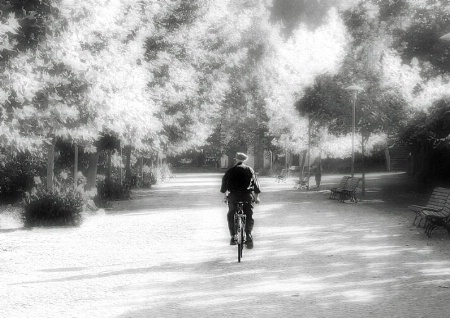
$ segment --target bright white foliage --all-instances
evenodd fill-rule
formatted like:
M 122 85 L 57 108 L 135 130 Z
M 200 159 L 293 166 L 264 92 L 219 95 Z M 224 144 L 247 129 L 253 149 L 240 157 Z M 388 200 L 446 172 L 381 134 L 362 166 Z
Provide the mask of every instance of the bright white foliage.
M 269 126 L 272 132 L 276 135 L 285 130 L 289 130 L 292 140 L 290 150 L 298 152 L 307 148 L 307 121 L 300 118 L 294 104 L 301 96 L 304 88 L 312 84 L 316 76 L 326 73 L 332 74 L 338 72 L 348 41 L 348 37 L 345 27 L 336 10 L 331 8 L 325 24 L 321 27 L 312 31 L 303 25 L 293 33 L 293 37 L 286 41 L 279 41 L 278 50 L 272 57 L 269 63 L 273 65 L 273 73 L 267 78 L 267 88 L 270 92 L 267 97 L 269 121 Z M 283 145 L 283 140 L 278 143 Z
M 151 34 L 153 25 L 142 21 L 153 17 L 158 11 L 159 7 L 155 1 L 145 1 L 146 7 L 146 15 L 142 17 L 141 7 L 134 1 L 121 0 L 109 1 L 88 1 L 78 2 L 67 0 L 62 0 L 60 10 L 66 17 L 70 24 L 68 28 L 72 33 L 66 38 L 77 39 L 76 53 L 67 59 L 67 63 L 84 71 L 84 75 L 91 88 L 91 92 L 88 97 L 91 107 L 99 109 L 98 127 L 117 133 L 125 144 L 132 142 L 136 148 L 146 147 L 140 142 L 147 137 L 154 137 L 161 126 L 154 116 L 157 108 L 150 97 L 147 86 L 148 76 L 143 58 L 145 50 L 144 45 L 147 36 Z M 98 45 L 102 48 L 97 52 L 93 52 L 83 49 L 82 45 Z M 133 31 L 132 39 L 127 39 Z M 81 20 L 71 19 L 75 16 Z
M 219 118 L 225 97 L 233 85 L 242 85 L 231 81 L 236 72 L 249 73 L 257 79 L 269 120 L 268 126 L 271 134 L 279 137 L 274 143 L 297 153 L 307 148 L 308 121 L 300 116 L 294 106 L 306 87 L 312 85 L 317 76 L 325 73 L 334 74 L 338 72 L 349 42 L 349 35 L 336 9 L 330 10 L 322 26 L 313 30 L 301 24 L 288 40 L 282 39 L 280 27 L 270 23 L 268 10 L 262 5 L 251 7 L 235 0 L 205 0 L 205 8 L 194 22 L 170 30 L 154 22 L 180 3 L 176 0 L 53 0 L 51 6 L 60 19 L 49 17 L 45 36 L 35 52 L 24 52 L 11 59 L 9 65 L 1 75 L 0 104 L 4 105 L 14 89 L 17 94 L 16 101 L 22 105 L 9 119 L 4 112 L 0 124 L 0 141 L 22 150 L 40 146 L 54 136 L 75 140 L 89 148 L 102 132 L 111 131 L 117 134 L 122 141 L 144 151 L 158 148 L 165 139 L 159 136 L 164 123 L 184 128 L 180 122 L 187 116 L 193 127 L 184 145 L 172 145 L 174 150 L 201 145 L 212 131 L 214 120 Z M 404 65 L 395 51 L 386 48 L 384 32 L 374 36 L 372 48 L 367 42 L 366 59 L 378 69 L 386 90 L 396 90 L 416 110 L 426 110 L 437 100 L 450 94 L 450 78 L 446 76 L 433 78 L 425 82 L 420 75 L 420 64 L 413 60 L 412 65 Z M 331 136 L 324 130 L 320 130 L 320 147 L 313 151 L 338 157 L 350 155 L 350 137 L 339 138 Z M 145 58 L 147 38 L 159 36 L 174 50 L 182 50 L 185 54 L 181 57 L 171 50 L 161 51 L 148 63 Z M 258 36 L 267 49 L 259 64 L 249 71 L 248 60 L 251 48 L 245 45 L 251 36 Z M 16 32 L 20 26 L 14 15 L 0 22 L 0 49 L 14 48 L 7 34 Z M 88 89 L 78 100 L 63 99 L 57 92 L 57 87 L 71 84 L 71 80 L 85 83 Z M 47 92 L 48 106 L 38 110 L 33 102 L 41 91 Z M 149 89 L 154 73 L 167 66 L 167 74 L 162 83 L 153 83 Z M 54 74 L 53 65 L 65 65 L 71 74 Z M 370 9 L 366 18 L 378 19 L 377 6 L 366 4 Z M 35 128 L 34 134 L 20 134 L 24 122 Z M 164 113 L 164 107 L 177 109 L 172 113 Z M 425 1 L 410 1 L 417 6 L 423 6 Z M 382 59 L 370 59 L 371 54 L 377 57 L 382 50 Z M 79 119 L 87 113 L 90 117 L 86 122 Z M 356 0 L 347 0 L 346 5 L 352 5 Z
M 416 97 L 413 95 L 414 88 L 422 83 L 422 79 L 420 75 L 420 69 L 414 61 L 411 66 L 402 63 L 401 58 L 394 51 L 391 50 L 385 53 L 382 62 L 381 82 L 384 84 L 384 89 L 393 89 L 400 93 L 405 100 L 409 103 L 413 103 Z
M 421 110 L 427 112 L 430 107 L 437 101 L 450 96 L 450 76 L 438 76 L 427 81 L 422 84 L 420 93 L 418 94 L 412 102 L 411 105 L 414 109 Z

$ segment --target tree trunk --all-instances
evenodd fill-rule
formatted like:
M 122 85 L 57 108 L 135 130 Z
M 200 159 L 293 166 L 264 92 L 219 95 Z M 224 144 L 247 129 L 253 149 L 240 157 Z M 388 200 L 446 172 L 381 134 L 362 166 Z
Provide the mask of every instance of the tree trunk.
M 309 115 L 308 118 L 308 152 L 307 165 L 308 163 L 307 172 L 307 186 L 309 190 L 309 182 L 311 173 L 310 168 L 311 167 L 310 160 L 311 140 L 311 125 L 312 121 Z
M 365 154 L 364 141 L 364 137 L 362 137 L 362 143 L 361 147 L 362 151 L 362 159 L 361 163 L 362 175 L 362 190 L 361 195 L 364 196 L 365 194 L 365 160 Z M 368 141 L 368 138 L 367 139 Z
M 142 157 L 140 158 L 139 169 L 139 173 L 140 183 L 142 187 L 143 181 L 143 167 L 144 157 Z
M 425 141 L 420 141 L 415 144 L 413 150 L 414 154 L 413 163 L 413 173 L 415 178 L 420 182 L 426 183 L 429 175 L 429 169 L 430 161 L 429 163 L 430 155 L 430 151 L 432 151 L 432 146 Z
M 121 186 L 123 182 L 122 181 L 122 170 L 123 154 L 122 149 L 123 149 L 121 145 L 120 150 L 120 159 L 119 176 L 119 183 Z
M 89 191 L 96 189 L 96 180 L 98 161 L 99 157 L 99 153 L 97 152 L 95 153 L 91 153 L 89 156 L 89 164 L 87 176 L 87 181 L 86 190 Z
M 105 179 L 106 179 L 106 183 L 109 184 L 111 181 L 111 165 L 112 155 L 112 151 L 110 148 L 107 152 L 107 167 Z
M 126 158 L 125 163 L 125 180 L 131 181 L 131 146 L 125 146 L 125 154 Z
M 55 141 L 54 137 L 51 141 L 51 144 L 47 146 L 47 189 L 50 191 L 54 190 L 53 189 L 53 185 L 54 167 L 54 155 Z
M 74 184 L 74 188 L 76 191 L 78 184 L 77 185 L 78 178 L 78 147 L 76 144 L 74 147 L 75 152 L 74 159 L 74 178 L 73 176 Z
M 254 152 L 254 169 L 257 170 L 264 168 L 264 145 L 263 143 L 264 139 L 264 135 L 261 131 L 257 131 L 255 135 Z
M 386 165 L 386 169 L 389 173 L 391 171 L 390 158 L 390 154 L 389 149 L 390 148 L 386 147 L 385 152 Z
M 305 150 L 301 152 L 299 156 L 300 172 L 299 180 L 302 181 L 303 181 L 306 176 L 305 174 L 305 169 L 307 162 L 307 158 L 308 150 Z M 309 172 L 307 171 L 306 171 L 307 174 Z

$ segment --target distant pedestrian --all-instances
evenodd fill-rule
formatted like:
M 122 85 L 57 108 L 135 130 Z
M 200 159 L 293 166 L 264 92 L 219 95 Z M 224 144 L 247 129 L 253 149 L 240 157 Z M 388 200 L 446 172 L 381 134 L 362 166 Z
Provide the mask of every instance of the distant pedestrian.
M 320 187 L 322 172 L 322 167 L 320 163 L 313 168 L 315 179 L 316 184 L 316 188 L 319 189 Z

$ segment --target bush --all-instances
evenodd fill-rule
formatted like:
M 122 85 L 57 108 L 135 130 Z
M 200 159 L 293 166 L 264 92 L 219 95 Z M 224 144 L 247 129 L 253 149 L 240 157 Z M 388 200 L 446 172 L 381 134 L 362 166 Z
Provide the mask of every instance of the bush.
M 141 186 L 143 188 L 151 188 L 151 186 L 156 184 L 159 181 L 157 180 L 164 181 L 169 179 L 173 177 L 170 164 L 163 164 L 160 166 L 152 166 L 154 167 L 144 166 L 143 169 L 143 180 Z
M 110 200 L 125 200 L 130 199 L 131 193 L 130 182 L 127 180 L 121 185 L 115 182 L 103 180 L 98 183 L 97 188 L 97 197 L 93 200 L 97 203 L 95 204 L 99 203 L 102 207 L 102 202 Z
M 44 175 L 45 171 L 45 162 L 41 161 L 38 159 L 34 159 L 29 156 L 23 155 L 19 155 L 17 156 L 6 156 L 2 157 L 2 162 L 0 165 L 0 202 L 4 204 L 13 204 L 19 202 L 23 197 L 25 192 L 30 190 L 33 183 L 33 177 L 37 175 Z
M 171 178 L 172 177 L 172 173 L 170 164 L 168 164 L 164 163 L 163 165 L 151 167 L 151 173 L 153 180 L 154 183 L 157 183 L 158 180 L 164 181 Z
M 38 189 L 33 194 L 29 194 L 25 200 L 24 211 L 22 217 L 25 227 L 40 226 L 44 226 L 79 225 L 82 220 L 81 214 L 83 205 L 83 198 L 82 194 L 74 190 L 62 191 L 50 191 L 43 189 Z
M 172 178 L 172 176 L 171 165 L 169 164 L 163 163 L 159 168 L 161 172 L 161 178 L 163 181 L 168 179 Z
M 156 179 L 152 168 L 146 165 L 143 168 L 143 178 L 142 182 L 140 186 L 143 188 L 151 188 L 152 185 L 155 185 L 157 180 Z
M 67 172 L 63 171 L 59 176 L 59 178 L 55 178 L 53 191 L 47 190 L 44 186 L 39 177 L 34 177 L 35 187 L 29 192 L 25 193 L 24 208 L 22 218 L 25 227 L 40 226 L 58 226 L 71 225 L 76 226 L 82 223 L 82 218 L 83 204 L 86 199 L 85 193 L 83 191 L 84 185 L 81 181 L 76 190 L 73 187 L 73 179 L 69 176 Z

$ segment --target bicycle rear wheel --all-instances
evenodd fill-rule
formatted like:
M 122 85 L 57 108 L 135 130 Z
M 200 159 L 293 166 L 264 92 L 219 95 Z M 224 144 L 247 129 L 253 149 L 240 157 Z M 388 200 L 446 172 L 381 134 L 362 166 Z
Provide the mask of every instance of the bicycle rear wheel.
M 240 224 L 238 236 L 239 236 L 238 241 L 238 262 L 240 262 L 241 261 L 243 248 L 244 242 L 244 229 L 242 225 L 242 221 L 241 220 Z

